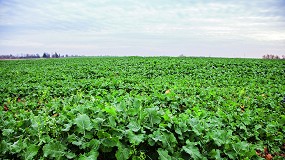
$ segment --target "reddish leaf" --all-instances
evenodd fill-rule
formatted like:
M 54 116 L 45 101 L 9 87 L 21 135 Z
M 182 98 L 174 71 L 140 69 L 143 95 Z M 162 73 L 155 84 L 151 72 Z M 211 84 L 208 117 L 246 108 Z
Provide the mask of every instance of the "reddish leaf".
M 283 150 L 285 150 L 285 143 L 284 143 L 281 148 Z
M 266 148 L 264 148 L 264 152 L 266 155 L 269 154 L 268 149 Z
M 268 154 L 265 156 L 266 160 L 272 160 L 273 158 L 271 154 Z
M 8 111 L 9 109 L 5 103 L 4 106 L 4 111 Z
M 256 150 L 256 154 L 259 156 L 262 156 L 262 154 L 260 150 Z

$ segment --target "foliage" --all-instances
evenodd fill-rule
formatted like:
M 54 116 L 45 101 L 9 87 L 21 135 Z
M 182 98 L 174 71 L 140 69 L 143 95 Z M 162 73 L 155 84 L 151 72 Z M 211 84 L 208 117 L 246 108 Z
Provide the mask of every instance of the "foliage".
M 0 112 L 1 121 L 0 126 L 0 159 L 162 159 L 257 159 L 263 157 L 280 159 L 284 158 L 285 130 L 285 87 L 284 74 L 285 62 L 276 60 L 248 59 L 197 58 L 177 57 L 96 57 L 88 58 L 49 59 L 17 61 L 0 61 L 0 104 L 2 108 Z

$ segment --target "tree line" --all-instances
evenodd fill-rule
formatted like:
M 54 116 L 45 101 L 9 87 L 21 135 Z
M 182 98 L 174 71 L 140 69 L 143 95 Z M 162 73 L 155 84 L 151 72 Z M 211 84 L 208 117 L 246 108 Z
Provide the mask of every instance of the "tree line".
M 56 52 L 52 54 L 45 52 L 42 55 L 41 57 L 39 54 L 27 54 L 19 56 L 11 55 L 13 54 L 7 55 L 0 55 L 0 59 L 25 59 L 40 58 L 57 58 L 72 57 L 80 57 L 77 55 L 69 55 L 67 54 L 63 55 L 59 54 Z
M 285 55 L 282 55 L 280 58 L 278 55 L 268 54 L 267 55 L 263 55 L 263 57 L 261 58 L 266 59 L 285 59 Z

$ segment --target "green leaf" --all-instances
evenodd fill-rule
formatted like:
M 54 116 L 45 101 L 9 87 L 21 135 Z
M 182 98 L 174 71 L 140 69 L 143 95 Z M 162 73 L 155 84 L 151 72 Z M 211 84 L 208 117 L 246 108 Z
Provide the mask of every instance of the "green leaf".
M 28 159 L 33 159 L 34 156 L 37 155 L 39 148 L 39 146 L 33 144 L 29 145 L 29 146 L 26 150 L 24 155 L 25 159 L 30 160 Z
M 182 134 L 181 130 L 179 126 L 175 126 L 175 132 L 180 135 L 182 135 Z
M 80 160 L 97 160 L 98 155 L 99 157 L 99 152 L 95 151 L 91 151 L 88 153 L 86 153 L 80 156 L 79 159 Z
M 9 149 L 9 144 L 5 141 L 1 140 L 0 147 L 0 153 L 5 154 Z
M 3 129 L 2 132 L 3 137 L 4 136 L 8 136 L 14 132 L 14 130 L 12 129 Z
M 92 120 L 94 125 L 95 130 L 96 129 L 100 129 L 101 127 L 101 126 L 105 120 L 102 118 L 96 118 Z
M 130 149 L 125 147 L 124 145 L 119 145 L 118 149 L 115 155 L 117 159 L 118 160 L 124 160 L 129 159 L 130 155 Z
M 220 156 L 221 152 L 219 149 L 212 149 L 212 151 L 210 153 L 211 158 L 220 159 L 222 158 Z
M 177 143 L 177 141 L 175 137 L 172 133 L 164 132 L 162 132 L 162 144 L 163 148 L 164 148 L 171 152 L 171 153 L 174 152 L 174 149 Z
M 159 148 L 157 151 L 159 155 L 159 159 L 162 160 L 171 160 L 172 159 L 171 156 L 168 155 L 168 151 L 166 150 L 162 150 L 164 149 Z
M 107 107 L 105 107 L 104 111 L 113 116 L 116 116 L 117 112 L 116 113 L 116 108 L 111 106 Z
M 127 111 L 129 115 L 134 116 L 138 114 L 139 112 L 139 110 L 135 108 L 129 108 Z
M 134 108 L 138 109 L 141 105 L 141 103 L 139 99 L 134 99 L 133 106 Z
M 234 159 L 239 155 L 237 153 L 231 150 L 227 151 L 224 151 L 225 153 L 229 158 L 230 159 Z
M 63 131 L 69 131 L 72 125 L 71 123 L 67 123 L 69 124 L 64 124 L 64 127 L 66 127 L 61 130 Z
M 64 155 L 69 159 L 74 159 L 76 156 L 76 154 L 71 152 L 68 152 Z
M 219 146 L 220 146 L 224 143 L 226 142 L 224 140 L 223 142 L 223 137 L 221 136 L 221 132 L 223 131 L 216 131 L 214 132 L 213 132 L 212 136 L 211 136 L 215 143 Z
M 144 134 L 134 134 L 134 133 L 130 131 L 128 134 L 128 136 L 130 143 L 134 145 L 139 145 L 142 141 L 143 143 L 144 138 Z
M 98 138 L 108 138 L 112 136 L 108 133 L 103 131 L 104 130 L 99 130 L 97 134 Z
M 116 146 L 119 141 L 118 137 L 108 137 L 110 138 L 106 138 L 102 140 L 102 144 L 107 147 L 112 147 Z
M 232 146 L 235 152 L 239 154 L 244 154 L 246 150 L 247 151 L 249 148 L 249 144 L 247 142 L 241 141 L 243 142 L 238 142 L 234 144 L 232 144 Z
M 110 126 L 115 128 L 116 126 L 116 119 L 112 116 L 110 116 L 108 117 Z
M 171 113 L 169 109 L 167 109 L 163 115 L 162 117 L 163 117 L 165 121 L 169 122 L 171 119 Z
M 149 115 L 149 120 L 151 124 L 152 127 L 153 125 L 154 124 L 159 124 L 161 121 L 161 115 L 157 114 L 159 113 L 159 108 L 157 107 L 152 107 L 154 108 L 149 108 L 145 109 L 146 111 Z
M 154 131 L 152 135 L 149 136 L 156 142 L 159 141 L 161 141 L 163 140 L 163 138 L 159 130 L 155 130 L 157 131 Z
M 96 139 L 93 139 L 89 142 L 83 144 L 85 145 L 89 148 L 93 150 L 98 150 L 100 145 L 100 141 Z
M 68 135 L 67 139 L 69 143 L 70 142 L 75 145 L 77 146 L 81 146 L 83 143 L 84 142 L 80 139 L 82 138 L 80 138 L 74 134 L 70 134 L 72 135 Z
M 27 146 L 26 140 L 23 140 L 21 137 L 20 139 L 16 141 L 16 142 L 11 145 L 10 144 L 10 149 L 12 153 L 18 153 L 25 149 Z
M 134 132 L 135 132 L 139 131 L 141 127 L 140 126 L 137 122 L 133 121 L 131 121 L 128 125 L 127 127 L 133 131 Z
M 217 146 L 222 146 L 223 144 L 227 144 L 231 142 L 231 138 L 232 132 L 231 130 L 226 131 L 224 130 L 215 130 L 211 132 L 210 132 L 207 133 L 207 137 L 208 136 L 212 139 L 214 140 L 215 144 L 219 145 Z
M 54 141 L 56 142 L 51 142 L 43 146 L 43 149 L 44 157 L 48 157 L 48 156 L 53 158 L 60 157 L 64 156 L 66 148 L 67 147 L 58 141 Z
M 40 140 L 40 144 L 44 144 L 50 142 L 51 141 L 51 137 L 48 135 L 42 135 Z
M 125 110 L 126 106 L 126 104 L 124 100 L 122 101 L 121 102 L 121 103 L 117 105 L 115 105 L 116 110 L 119 112 L 121 112 Z
M 85 114 L 81 114 L 75 119 L 75 123 L 78 127 L 80 132 L 85 132 L 85 130 L 89 131 L 93 128 L 92 127 L 89 116 Z
M 88 155 L 87 159 L 90 160 L 96 160 L 99 155 L 99 152 L 97 151 L 90 151 L 88 154 Z
M 196 147 L 194 142 L 191 142 L 187 140 L 186 143 L 187 145 L 182 147 L 184 151 L 190 155 L 193 159 L 201 159 L 202 157 L 201 153 L 200 153 L 198 148 Z
M 192 129 L 197 136 L 200 136 L 202 133 L 202 131 L 204 128 L 201 124 L 198 119 L 194 118 L 193 118 L 191 119 L 190 119 L 189 123 L 192 128 Z
M 185 132 L 189 130 L 189 128 L 186 122 L 184 121 L 180 121 L 182 122 L 178 122 L 177 130 L 178 128 L 179 130 L 178 129 L 178 133 L 180 129 L 180 132 Z

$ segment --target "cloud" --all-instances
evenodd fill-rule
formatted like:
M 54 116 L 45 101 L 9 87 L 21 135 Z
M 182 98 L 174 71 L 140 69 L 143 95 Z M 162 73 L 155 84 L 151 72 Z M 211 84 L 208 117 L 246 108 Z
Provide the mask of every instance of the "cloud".
M 282 0 L 263 0 L 262 2 L 258 0 L 247 1 L 243 0 L 238 1 L 228 0 L 213 1 L 207 0 L 179 0 L 175 1 L 167 0 L 148 0 L 144 1 L 132 0 L 123 0 L 119 1 L 105 0 L 76 0 L 72 1 L 64 0 L 52 0 L 48 1 L 40 0 L 36 1 L 28 0 L 24 1 L 18 0 L 0 1 L 0 33 L 1 37 L 0 44 L 0 49 L 4 52 L 11 52 L 11 48 L 16 48 L 16 52 L 22 52 L 21 49 L 24 45 L 25 51 L 33 47 L 40 51 L 47 49 L 61 49 L 68 52 L 68 48 L 77 49 L 78 53 L 88 52 L 90 54 L 102 50 L 108 49 L 110 53 L 122 52 L 126 51 L 129 54 L 137 52 L 154 50 L 160 53 L 180 52 L 183 50 L 188 52 L 196 51 L 200 54 L 207 54 L 211 52 L 225 52 L 222 47 L 211 47 L 222 45 L 225 43 L 232 43 L 236 44 L 233 49 L 239 46 L 243 46 L 245 42 L 249 44 L 254 48 L 264 44 L 269 48 L 273 48 L 276 43 L 276 54 L 284 54 L 285 48 L 281 44 L 285 42 L 284 22 L 284 5 Z M 203 51 L 191 48 L 196 46 L 204 47 Z M 248 53 L 255 49 L 249 49 Z M 263 52 L 262 53 L 266 52 L 266 46 Z

